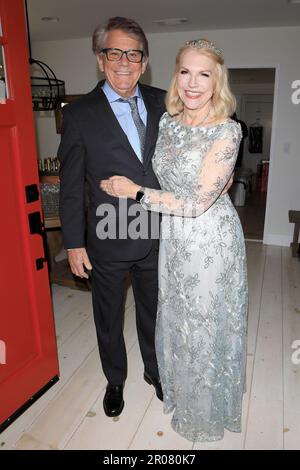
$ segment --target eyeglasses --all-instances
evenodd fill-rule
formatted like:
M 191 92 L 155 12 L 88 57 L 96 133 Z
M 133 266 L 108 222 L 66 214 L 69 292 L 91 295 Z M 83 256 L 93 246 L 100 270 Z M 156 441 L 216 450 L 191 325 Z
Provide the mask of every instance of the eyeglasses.
M 128 50 L 123 50 L 116 48 L 103 48 L 105 49 L 101 49 L 100 53 L 104 53 L 109 61 L 120 61 L 122 58 L 124 54 L 125 54 L 128 61 L 131 62 L 136 63 L 140 63 L 142 60 L 144 55 L 144 51 L 132 49 Z

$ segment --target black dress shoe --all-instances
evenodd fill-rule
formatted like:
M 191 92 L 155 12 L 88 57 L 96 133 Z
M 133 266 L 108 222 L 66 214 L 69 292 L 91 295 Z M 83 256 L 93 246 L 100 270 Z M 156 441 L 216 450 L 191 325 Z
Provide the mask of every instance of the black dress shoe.
M 144 379 L 148 384 L 153 385 L 156 391 L 156 394 L 158 398 L 162 401 L 163 401 L 163 394 L 161 384 L 159 377 L 152 377 L 148 374 L 145 371 L 144 375 Z
M 108 417 L 115 417 L 120 415 L 124 407 L 123 393 L 124 383 L 120 385 L 113 385 L 108 383 L 106 390 L 105 397 L 104 395 L 103 405 L 105 413 Z

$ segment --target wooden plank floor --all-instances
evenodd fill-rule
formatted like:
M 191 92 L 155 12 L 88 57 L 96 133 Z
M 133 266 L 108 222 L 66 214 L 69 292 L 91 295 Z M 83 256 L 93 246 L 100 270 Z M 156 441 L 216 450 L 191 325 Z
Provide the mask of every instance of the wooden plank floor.
M 124 328 L 128 355 L 128 376 L 124 393 L 125 407 L 121 416 L 114 420 L 105 416 L 102 405 L 106 382 L 100 364 L 92 313 L 90 293 L 53 285 L 53 298 L 61 376 L 60 381 L 0 435 L 0 449 L 175 449 L 300 449 L 300 365 L 292 357 L 296 341 L 300 341 L 300 264 L 298 259 L 291 257 L 290 249 L 247 242 L 249 285 L 248 357 L 247 370 L 247 390 L 243 402 L 243 428 L 241 434 L 226 432 L 223 440 L 211 443 L 191 443 L 178 435 L 170 428 L 170 415 L 162 415 L 162 404 L 154 393 L 154 389 L 143 381 L 143 368 L 138 345 L 135 325 L 134 302 L 131 287 L 127 293 Z

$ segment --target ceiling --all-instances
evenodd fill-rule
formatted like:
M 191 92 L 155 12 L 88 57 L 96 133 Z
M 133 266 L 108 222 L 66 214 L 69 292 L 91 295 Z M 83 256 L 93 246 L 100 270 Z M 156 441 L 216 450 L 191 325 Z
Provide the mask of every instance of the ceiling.
M 85 37 L 90 37 L 96 25 L 113 16 L 124 16 L 136 19 L 147 33 L 154 32 L 162 32 L 217 29 L 228 29 L 281 26 L 295 26 L 300 25 L 300 3 L 292 4 L 285 0 L 146 0 L 27 0 L 28 6 L 31 41 L 58 40 Z M 166 18 L 187 18 L 188 22 L 184 24 L 173 26 L 161 26 L 154 21 Z M 45 22 L 40 19 L 49 16 L 59 17 L 59 22 Z

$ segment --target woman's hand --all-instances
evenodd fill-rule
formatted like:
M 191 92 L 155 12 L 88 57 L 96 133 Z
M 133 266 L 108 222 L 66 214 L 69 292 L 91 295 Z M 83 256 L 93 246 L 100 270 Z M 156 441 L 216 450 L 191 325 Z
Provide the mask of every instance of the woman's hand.
M 130 198 L 135 200 L 136 194 L 142 187 L 133 182 L 129 179 L 123 176 L 113 176 L 105 180 L 100 180 L 100 188 L 108 194 L 115 197 L 124 198 Z

